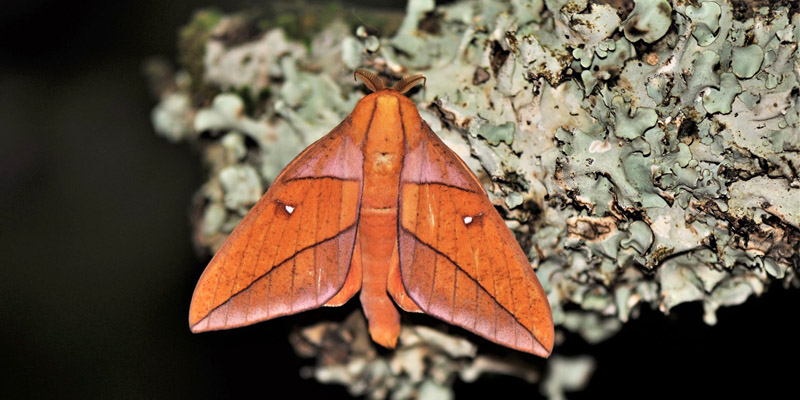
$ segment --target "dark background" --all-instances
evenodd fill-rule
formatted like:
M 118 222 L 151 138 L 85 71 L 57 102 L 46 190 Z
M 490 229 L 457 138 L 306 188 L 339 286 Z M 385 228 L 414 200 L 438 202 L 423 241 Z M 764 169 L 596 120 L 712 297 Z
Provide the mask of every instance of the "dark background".
M 173 145 L 155 136 L 148 116 L 154 104 L 141 71 L 142 60 L 158 54 L 176 60 L 176 30 L 190 19 L 193 10 L 215 3 L 185 0 L 168 2 L 66 2 L 29 0 L 4 2 L 0 11 L 0 275 L 0 398 L 205 398 L 257 396 L 283 398 L 289 389 L 302 396 L 347 397 L 345 389 L 300 379 L 298 369 L 310 362 L 296 357 L 286 339 L 293 326 L 328 318 L 342 318 L 359 305 L 354 301 L 342 308 L 314 311 L 232 331 L 192 335 L 186 324 L 191 291 L 207 261 L 192 251 L 187 211 L 194 190 L 201 184 L 203 173 L 198 155 L 185 145 Z M 573 397 L 664 397 L 779 392 L 785 386 L 797 387 L 800 353 L 796 328 L 800 291 L 773 287 L 763 297 L 720 312 L 717 327 L 704 326 L 700 304 L 681 305 L 669 316 L 647 309 L 614 338 L 592 347 L 573 334 L 557 352 L 576 355 L 589 351 L 597 357 L 598 368 L 587 391 Z M 473 385 L 455 384 L 460 398 L 478 398 L 505 393 L 537 398 L 538 390 L 512 378 L 486 378 Z M 220 9 L 234 11 L 251 2 L 215 2 Z M 481 345 L 502 352 L 499 347 L 480 341 Z

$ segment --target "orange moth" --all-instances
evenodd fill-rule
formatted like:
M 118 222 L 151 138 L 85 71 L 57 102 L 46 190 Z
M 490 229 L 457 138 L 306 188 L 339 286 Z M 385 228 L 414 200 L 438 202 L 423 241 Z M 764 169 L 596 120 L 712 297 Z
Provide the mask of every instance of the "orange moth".
M 487 197 L 483 187 L 463 161 L 436 136 L 404 93 L 425 79 L 422 75 L 409 76 L 387 89 L 377 75 L 359 69 L 355 73 L 373 93 L 364 97 L 342 123 L 302 152 L 280 174 L 272 185 L 236 228 L 210 262 L 198 282 L 190 305 L 189 321 L 192 332 L 234 328 L 323 306 L 341 306 L 358 292 L 373 341 L 394 349 L 400 330 L 400 316 L 395 304 L 407 312 L 423 312 L 508 347 L 547 358 L 553 348 L 554 330 L 549 303 L 522 249 Z

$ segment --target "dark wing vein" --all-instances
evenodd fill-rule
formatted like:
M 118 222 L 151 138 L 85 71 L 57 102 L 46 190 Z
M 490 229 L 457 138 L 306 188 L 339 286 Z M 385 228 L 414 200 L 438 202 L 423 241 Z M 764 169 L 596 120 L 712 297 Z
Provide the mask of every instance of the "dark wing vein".
M 293 260 L 299 254 L 309 249 L 317 247 L 327 242 L 337 239 L 340 235 L 345 233 L 356 227 L 358 223 L 354 223 L 340 232 L 333 236 L 300 249 L 289 257 L 281 262 L 280 264 L 276 265 L 268 271 L 253 279 L 253 281 L 245 287 L 234 293 L 224 302 L 208 311 L 207 315 L 211 315 L 213 311 L 225 305 L 229 302 L 236 296 L 249 289 L 257 282 L 262 279 L 271 275 L 275 271 L 286 264 L 288 262 Z M 267 299 L 269 299 L 269 290 L 272 285 L 268 285 Z M 265 303 L 269 306 L 269 300 Z
M 480 193 L 470 189 L 438 181 L 421 181 L 418 176 L 418 181 L 401 181 L 399 185 L 409 184 L 422 186 L 427 185 L 436 186 L 440 186 L 452 189 L 455 189 L 464 192 L 475 194 L 480 194 Z
M 403 227 L 402 229 L 407 233 L 412 236 L 415 241 L 421 244 L 437 254 L 445 258 L 458 268 L 465 275 L 475 282 L 477 287 L 478 287 L 492 299 L 496 307 L 498 306 L 509 314 L 517 323 L 528 331 L 532 333 L 532 331 L 520 321 L 514 313 L 503 305 L 498 302 L 496 297 L 481 285 L 479 281 L 471 276 L 457 263 L 448 256 L 429 244 L 421 240 L 409 230 Z M 495 332 L 497 323 L 495 321 Z M 497 314 L 495 311 L 495 320 Z

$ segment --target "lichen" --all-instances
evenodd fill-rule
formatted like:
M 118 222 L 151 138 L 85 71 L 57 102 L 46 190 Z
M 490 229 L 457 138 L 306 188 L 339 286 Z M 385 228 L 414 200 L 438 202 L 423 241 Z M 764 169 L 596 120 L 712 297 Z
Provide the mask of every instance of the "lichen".
M 270 25 L 237 42 L 224 41 L 238 25 L 227 20 L 238 17 L 203 13 L 183 32 L 185 73 L 174 74 L 173 84 L 160 85 L 161 102 L 152 113 L 156 131 L 170 139 L 199 143 L 209 166 L 209 179 L 200 192 L 196 240 L 200 246 L 216 250 L 256 197 L 296 153 L 339 123 L 361 95 L 352 79 L 352 68 L 370 68 L 389 80 L 416 72 L 427 75 L 426 87 L 410 96 L 435 132 L 477 172 L 494 203 L 522 243 L 550 300 L 556 325 L 596 343 L 613 335 L 644 306 L 667 312 L 681 303 L 703 302 L 705 322 L 714 324 L 719 307 L 736 305 L 764 292 L 771 282 L 797 283 L 800 242 L 800 80 L 800 17 L 789 5 L 748 9 L 744 2 L 636 0 L 633 9 L 580 0 L 515 0 L 508 2 L 465 0 L 438 6 L 431 0 L 411 0 L 404 21 L 394 34 L 331 23 L 303 47 Z M 484 370 L 538 380 L 541 374 L 525 375 L 528 367 L 511 368 L 481 351 L 454 354 L 443 343 L 469 343 L 463 340 L 423 334 L 424 328 L 405 325 L 399 352 L 385 354 L 366 349 L 374 344 L 345 344 L 361 350 L 305 372 L 321 381 L 338 382 L 367 396 L 406 398 L 429 392 L 447 396 L 452 379 L 467 379 Z M 306 354 L 324 360 L 338 353 L 318 340 Z M 325 323 L 326 330 L 349 329 L 350 323 Z M 573 369 L 586 376 L 592 363 L 584 362 Z M 565 366 L 552 360 L 549 377 Z M 560 395 L 548 385 L 544 392 L 553 397 Z
M 634 9 L 623 23 L 623 30 L 627 39 L 633 42 L 641 40 L 647 43 L 652 43 L 658 40 L 664 36 L 670 27 L 672 20 L 671 16 L 672 8 L 669 2 L 665 0 L 634 0 L 635 4 Z
M 733 72 L 737 77 L 746 79 L 754 76 L 759 71 L 764 59 L 764 53 L 762 48 L 756 44 L 747 46 L 734 48 L 731 62 Z

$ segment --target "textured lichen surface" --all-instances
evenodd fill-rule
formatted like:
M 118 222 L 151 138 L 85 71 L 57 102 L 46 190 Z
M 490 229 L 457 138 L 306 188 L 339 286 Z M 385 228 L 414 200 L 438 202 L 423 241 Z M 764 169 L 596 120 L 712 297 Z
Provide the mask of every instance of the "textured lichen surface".
M 175 74 L 170 84 L 161 86 L 161 101 L 152 114 L 156 130 L 168 138 L 198 143 L 209 167 L 209 180 L 200 191 L 196 242 L 213 252 L 285 164 L 302 149 L 340 122 L 362 95 L 352 77 L 353 68 L 369 68 L 390 79 L 421 72 L 427 76 L 426 88 L 412 95 L 424 119 L 481 176 L 492 200 L 526 249 L 551 302 L 555 324 L 597 342 L 614 334 L 641 307 L 656 307 L 666 313 L 678 304 L 699 300 L 704 306 L 706 323 L 714 324 L 718 307 L 739 304 L 763 292 L 773 279 L 796 285 L 800 243 L 800 52 L 800 15 L 789 5 L 758 8 L 759 2 L 636 0 L 632 5 L 618 1 L 562 0 L 462 1 L 438 7 L 430 0 L 411 0 L 398 31 L 388 34 L 369 27 L 352 28 L 335 22 L 314 36 L 308 46 L 288 39 L 280 29 L 263 28 L 245 40 L 230 41 L 247 18 L 200 13 L 184 32 L 194 53 L 184 54 L 185 72 Z M 390 360 L 425 343 L 424 357 L 461 361 L 400 385 L 396 379 L 373 397 L 394 393 L 401 398 L 427 389 L 445 395 L 456 370 L 481 359 L 472 352 L 454 354 L 441 348 L 454 338 L 421 336 L 417 341 L 401 339 L 400 355 L 382 356 L 366 351 L 329 365 L 387 363 L 386 377 L 402 375 Z M 569 384 L 565 377 L 553 372 L 542 390 L 556 398 Z M 588 361 L 550 362 L 552 372 L 569 364 L 577 376 L 589 376 Z M 313 374 L 318 380 L 343 382 L 353 389 L 365 382 L 356 372 L 346 379 L 322 378 L 323 367 Z M 321 340 L 304 354 L 327 357 Z

